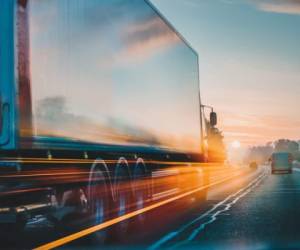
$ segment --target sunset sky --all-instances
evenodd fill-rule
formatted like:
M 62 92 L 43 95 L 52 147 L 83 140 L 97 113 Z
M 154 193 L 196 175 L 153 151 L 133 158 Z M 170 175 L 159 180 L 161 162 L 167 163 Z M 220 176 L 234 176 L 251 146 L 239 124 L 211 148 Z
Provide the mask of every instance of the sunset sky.
M 300 0 L 294 0 L 196 0 L 152 0 L 152 2 L 183 35 L 199 54 L 202 103 L 213 105 L 219 114 L 219 126 L 224 133 L 227 145 L 236 145 L 237 141 L 243 146 L 262 144 L 280 138 L 300 139 L 300 114 L 299 110 L 300 96 Z

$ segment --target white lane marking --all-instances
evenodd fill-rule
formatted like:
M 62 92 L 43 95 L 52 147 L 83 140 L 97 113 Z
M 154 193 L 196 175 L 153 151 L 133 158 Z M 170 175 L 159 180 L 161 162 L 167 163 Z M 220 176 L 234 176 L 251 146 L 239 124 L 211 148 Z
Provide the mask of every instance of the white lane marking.
M 267 171 L 264 171 L 263 173 L 256 178 L 245 187 L 241 189 L 235 193 L 230 195 L 227 197 L 222 201 L 218 203 L 212 208 L 197 218 L 185 225 L 177 231 L 172 232 L 167 235 L 152 245 L 147 249 L 152 250 L 159 249 L 163 246 L 162 245 L 166 243 L 187 229 L 192 225 L 206 217 L 210 217 L 212 218 L 208 221 L 202 224 L 196 229 L 190 235 L 187 240 L 180 243 L 176 245 L 171 247 L 172 248 L 176 247 L 194 239 L 199 233 L 201 231 L 209 224 L 215 221 L 218 215 L 219 215 L 224 212 L 229 210 L 233 204 L 234 204 L 241 198 L 247 194 L 261 182 L 267 175 Z M 228 204 L 226 204 L 226 202 L 233 198 L 238 195 L 240 195 L 233 200 L 233 201 Z M 219 210 L 215 212 L 218 208 L 225 205 L 225 209 Z
M 257 179 L 254 184 L 248 187 L 248 189 L 244 189 L 244 192 L 242 193 L 232 201 L 229 203 L 223 205 L 226 205 L 225 208 L 216 212 L 212 215 L 210 215 L 211 219 L 208 221 L 199 226 L 198 228 L 194 230 L 192 234 L 188 237 L 187 241 L 191 241 L 194 240 L 199 233 L 204 230 L 207 225 L 217 220 L 217 216 L 218 216 L 227 211 L 229 211 L 232 206 L 243 197 L 253 190 L 256 186 L 257 187 L 260 182 L 264 179 L 265 175 L 264 175 Z M 239 193 L 241 192 L 237 192 L 233 197 Z

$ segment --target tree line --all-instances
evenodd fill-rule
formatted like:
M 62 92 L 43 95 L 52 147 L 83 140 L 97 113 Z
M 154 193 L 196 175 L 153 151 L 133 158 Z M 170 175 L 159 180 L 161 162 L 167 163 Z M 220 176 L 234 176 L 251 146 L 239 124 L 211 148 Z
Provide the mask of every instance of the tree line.
M 256 146 L 249 148 L 248 152 L 247 152 L 244 160 L 246 164 L 247 163 L 254 161 L 261 164 L 269 160 L 273 152 L 288 152 L 292 154 L 294 158 L 294 160 L 300 161 L 300 140 L 298 141 L 286 139 L 280 139 L 274 142 L 269 142 L 265 145 L 261 146 Z

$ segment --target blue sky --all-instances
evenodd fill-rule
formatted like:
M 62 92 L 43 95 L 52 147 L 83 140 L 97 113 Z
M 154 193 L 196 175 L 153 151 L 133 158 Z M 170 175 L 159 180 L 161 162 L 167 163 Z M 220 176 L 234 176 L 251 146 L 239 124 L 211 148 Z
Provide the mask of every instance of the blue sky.
M 220 115 L 220 126 L 226 137 L 226 142 L 230 143 L 237 140 L 246 145 L 260 144 L 283 137 L 293 139 L 300 139 L 300 114 L 299 110 L 300 84 L 300 0 L 294 0 L 196 0 L 152 0 L 152 2 L 183 35 L 189 41 L 199 54 L 201 90 L 203 102 L 215 106 Z

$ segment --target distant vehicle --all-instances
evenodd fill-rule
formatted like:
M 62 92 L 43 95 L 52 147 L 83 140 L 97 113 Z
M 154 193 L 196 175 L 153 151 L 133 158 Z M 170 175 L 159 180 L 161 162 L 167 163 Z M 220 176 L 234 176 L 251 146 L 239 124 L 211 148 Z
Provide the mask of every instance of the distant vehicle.
M 258 165 L 256 161 L 252 161 L 251 163 L 250 161 L 249 167 L 252 169 L 257 169 Z
M 293 158 L 291 154 L 287 152 L 276 152 L 278 153 L 273 153 L 271 159 L 271 170 L 273 175 L 276 172 L 285 172 L 292 173 L 292 166 Z

